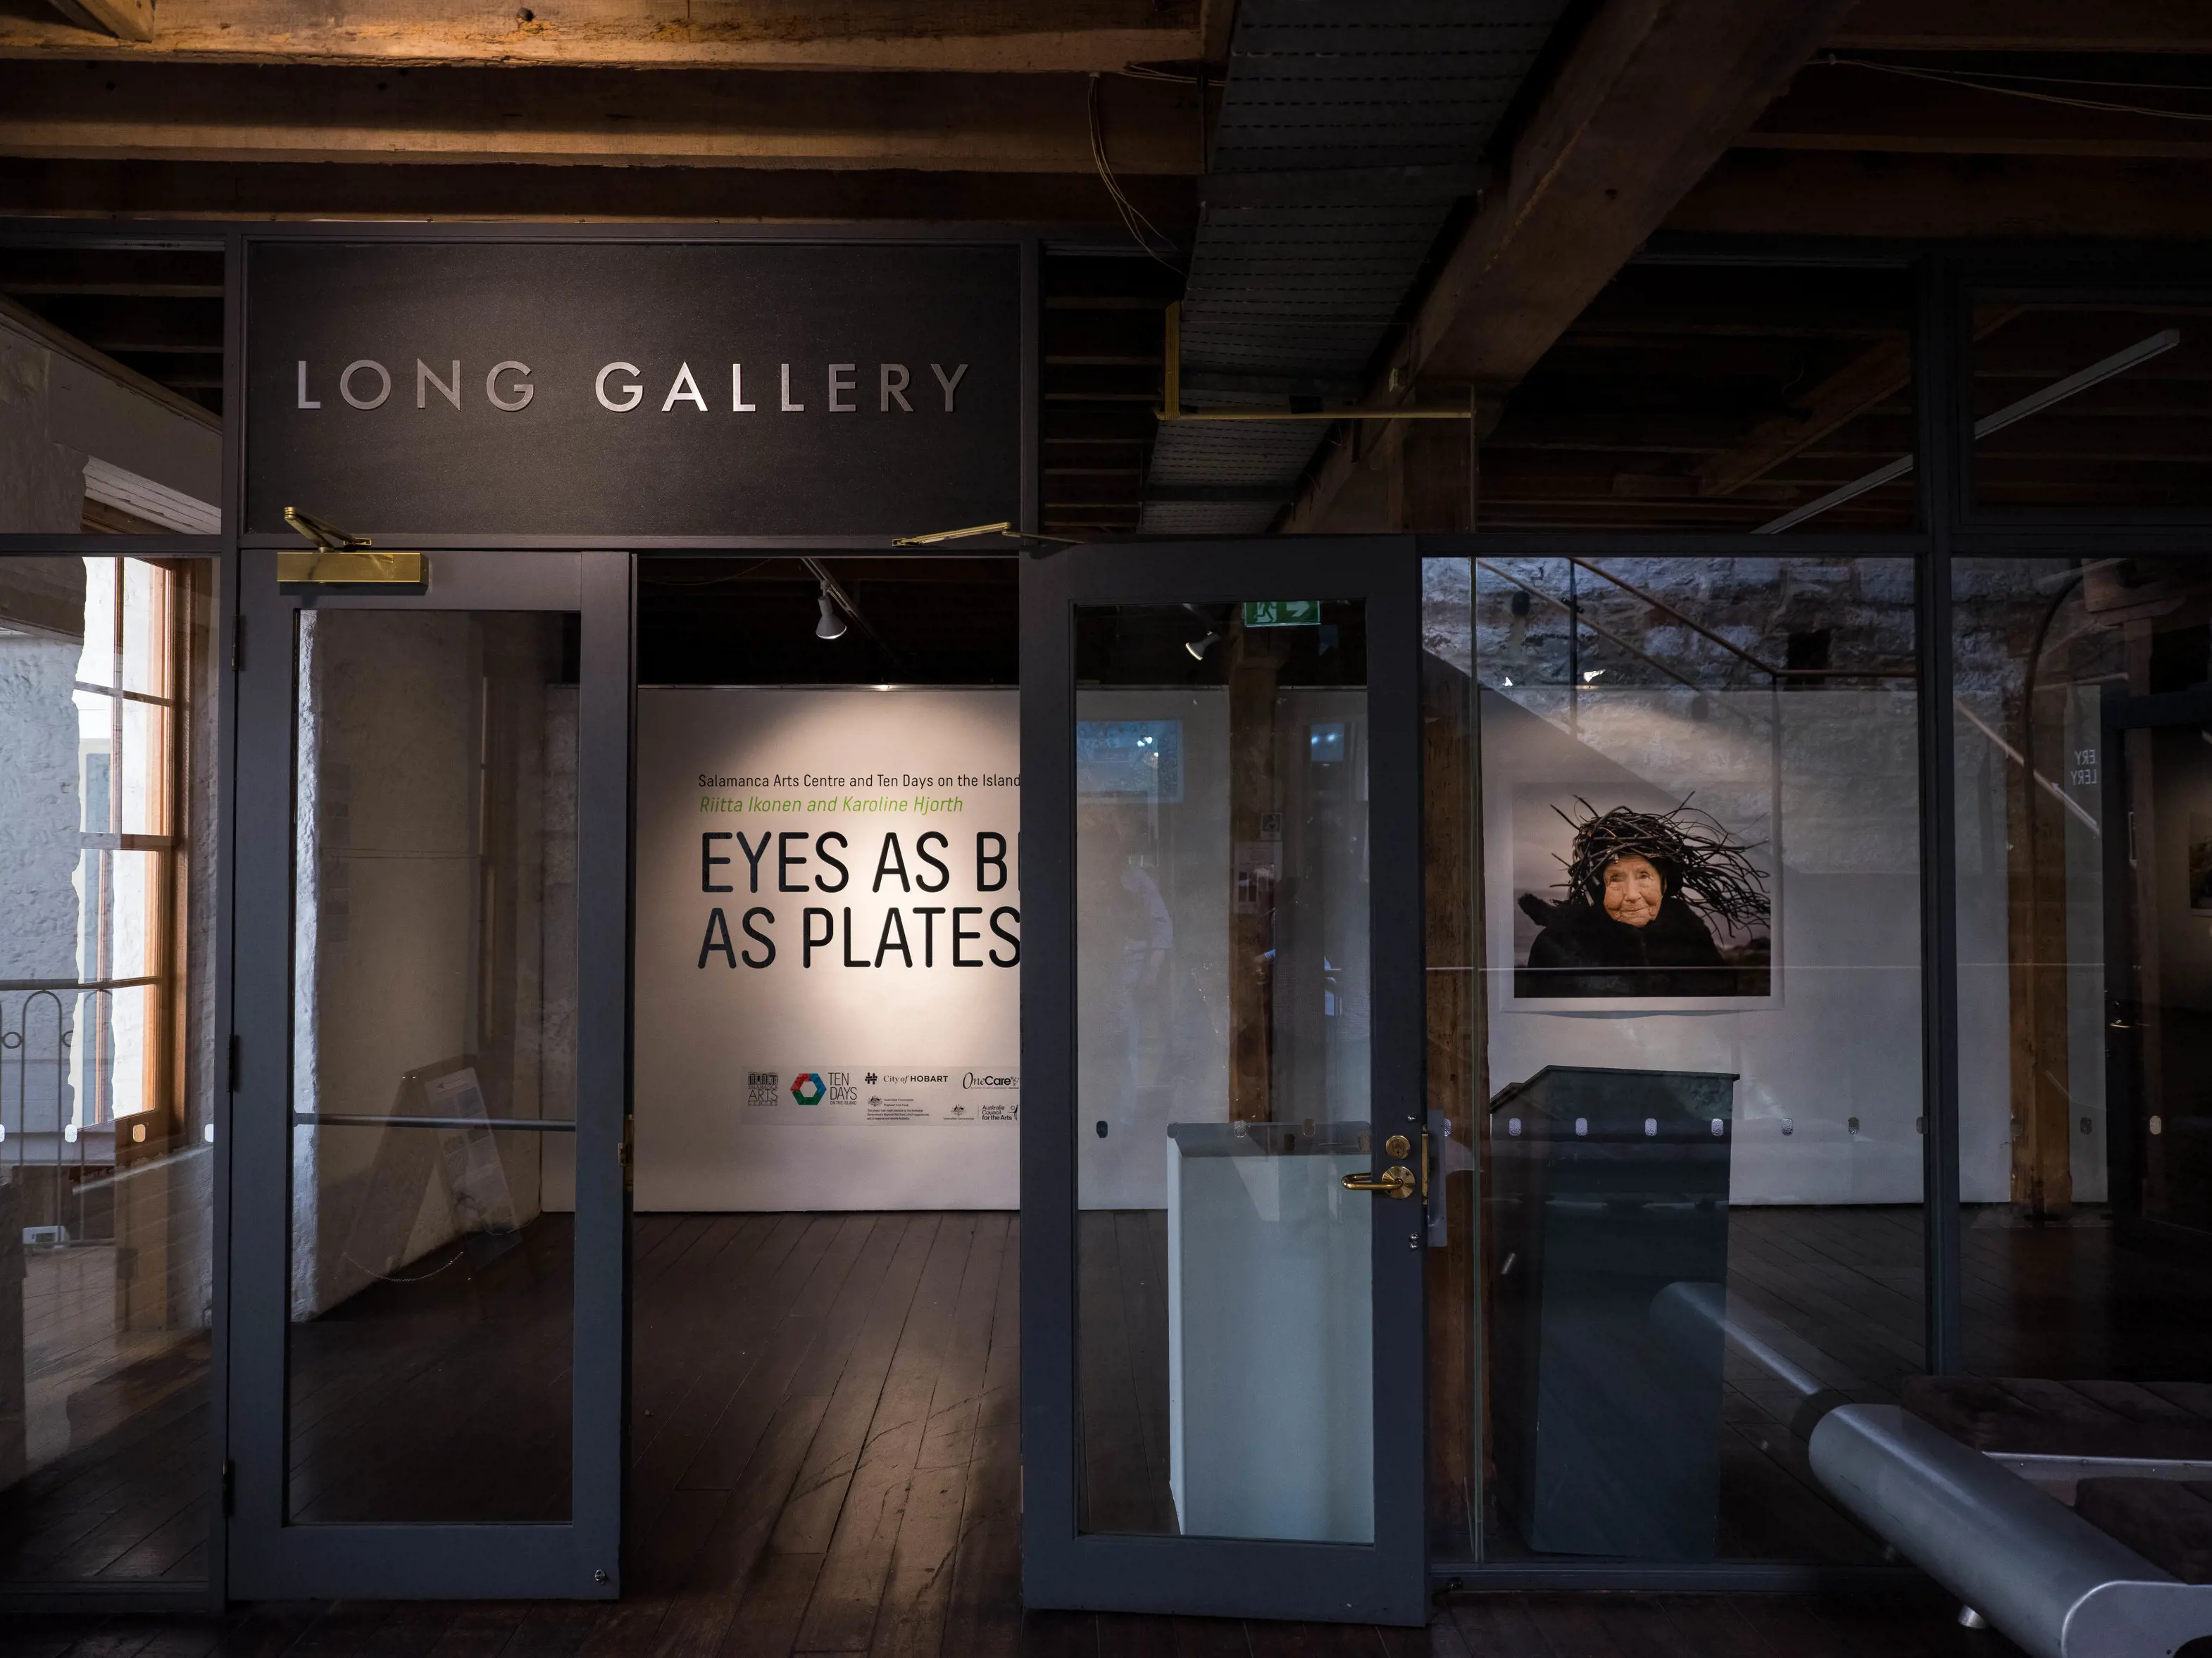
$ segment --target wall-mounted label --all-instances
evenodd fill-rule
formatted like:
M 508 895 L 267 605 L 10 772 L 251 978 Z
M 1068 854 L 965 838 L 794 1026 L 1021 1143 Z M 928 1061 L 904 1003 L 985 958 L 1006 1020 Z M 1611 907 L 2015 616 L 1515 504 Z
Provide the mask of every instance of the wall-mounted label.
M 1243 607 L 1243 620 L 1247 628 L 1319 625 L 1322 619 L 1320 601 L 1276 600 L 1273 601 L 1246 601 Z
M 1022 469 L 1020 258 L 1015 246 L 541 243 L 254 246 L 248 262 L 246 528 L 283 532 L 283 508 L 295 505 L 357 534 L 617 535 L 909 534 L 1019 515 Z
M 1012 691 L 644 688 L 638 695 L 635 1010 L 636 1203 L 644 1210 L 1013 1208 L 1018 1202 L 1020 873 L 1018 693 Z

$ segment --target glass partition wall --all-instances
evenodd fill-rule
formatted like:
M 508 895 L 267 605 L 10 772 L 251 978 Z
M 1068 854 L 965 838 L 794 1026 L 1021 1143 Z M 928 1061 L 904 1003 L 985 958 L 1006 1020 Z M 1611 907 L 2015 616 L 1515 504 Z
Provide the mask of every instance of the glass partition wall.
M 214 1431 L 209 1396 L 215 1113 L 222 1066 L 214 1029 L 215 701 L 210 636 L 215 569 L 210 561 L 100 557 L 0 559 L 0 1585 L 187 1585 L 206 1578 Z
M 2112 1455 L 2203 1455 L 2212 1358 L 2212 558 L 2099 556 L 2093 546 L 2070 556 L 1960 558 L 1952 568 L 1960 974 L 1960 1117 L 1964 1370 L 1975 1382 L 1930 1385 L 1929 1406 L 1948 1426 L 1986 1439 L 2056 1404 L 2117 1442 Z M 2163 1430 L 2182 1433 L 2187 1451 L 2118 1444 Z
M 1803 1435 L 1833 1399 L 1893 1400 L 1923 1355 L 1918 714 L 1912 560 L 1864 557 L 1498 557 L 1427 559 L 1424 614 L 1430 1105 L 1450 1121 L 1445 1170 L 1454 1236 L 1432 1288 L 1432 1543 L 1438 1555 L 1523 1559 L 1875 1562 L 1881 1546 L 1826 1500 L 1806 1463 Z

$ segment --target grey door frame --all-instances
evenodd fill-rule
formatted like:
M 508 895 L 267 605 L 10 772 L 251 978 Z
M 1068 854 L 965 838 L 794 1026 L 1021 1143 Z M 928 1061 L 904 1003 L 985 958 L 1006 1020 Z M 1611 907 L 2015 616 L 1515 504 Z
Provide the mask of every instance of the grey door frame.
M 1420 563 L 1411 537 L 1314 537 L 1262 542 L 1077 546 L 1024 556 L 1022 572 L 1021 723 L 1024 786 L 1022 1259 L 1023 1582 L 1027 1606 L 1416 1625 L 1426 1621 L 1425 1231 L 1422 1209 L 1378 1196 L 1373 1240 L 1375 1544 L 1368 1546 L 1079 1533 L 1076 1250 L 1074 612 L 1078 604 L 1217 603 L 1257 599 L 1359 600 L 1367 606 L 1375 1169 L 1382 1171 L 1385 1124 L 1420 1133 L 1425 1072 L 1419 695 Z
M 279 590 L 275 551 L 243 552 L 236 638 L 238 722 L 235 826 L 229 1436 L 228 1592 L 232 1598 L 611 1598 L 620 1592 L 628 1349 L 628 1201 L 623 1160 L 629 1095 L 631 750 L 634 648 L 632 558 L 624 552 L 447 552 L 429 554 L 429 580 L 420 589 L 299 593 Z M 561 1524 L 289 1524 L 285 1518 L 291 1058 L 292 865 L 295 616 L 302 610 L 569 610 L 580 615 L 578 836 L 579 1011 L 571 1520 Z
M 2118 1237 L 2201 1251 L 2203 1233 L 2143 1215 L 2144 1145 L 2142 1105 L 2143 1074 L 2141 925 L 2133 779 L 2126 741 L 2129 732 L 2182 726 L 2212 727 L 2212 687 L 2139 695 L 2107 684 L 2100 701 L 2100 753 L 2104 894 L 2105 1012 L 2108 1029 L 2125 1033 L 2122 1040 L 2107 1041 L 2105 1069 L 2109 1200 Z

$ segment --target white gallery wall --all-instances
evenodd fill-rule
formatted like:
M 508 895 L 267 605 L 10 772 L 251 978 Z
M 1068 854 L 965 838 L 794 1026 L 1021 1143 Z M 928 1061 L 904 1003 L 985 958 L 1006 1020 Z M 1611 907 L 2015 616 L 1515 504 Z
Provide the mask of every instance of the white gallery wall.
M 1018 692 L 1009 689 L 644 687 L 639 695 L 635 869 L 635 1201 L 639 1210 L 729 1211 L 1016 1208 L 1018 1205 L 1020 812 Z
M 1916 702 L 1910 690 L 1805 690 L 1691 694 L 1668 689 L 1589 690 L 1531 689 L 1517 700 L 1486 688 L 1480 693 L 1486 905 L 1492 918 L 1490 1078 L 1493 1092 L 1551 1064 L 1731 1072 L 1737 1075 L 1731 1201 L 1744 1204 L 1913 1203 L 1921 1198 L 1920 1003 Z M 1511 803 L 1528 790 L 1553 790 L 1568 807 L 1577 793 L 1602 811 L 1621 793 L 1656 789 L 1695 805 L 1731 793 L 1765 791 L 1771 797 L 1771 844 L 1759 855 L 1775 872 L 1777 993 L 1759 1005 L 1650 1011 L 1520 1011 L 1509 1008 L 1510 916 L 1529 872 L 1515 867 Z

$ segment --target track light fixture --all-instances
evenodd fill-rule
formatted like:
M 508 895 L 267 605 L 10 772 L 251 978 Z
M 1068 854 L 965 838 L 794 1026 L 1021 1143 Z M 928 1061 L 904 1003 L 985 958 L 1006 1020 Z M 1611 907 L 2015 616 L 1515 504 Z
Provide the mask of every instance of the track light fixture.
M 825 641 L 833 641 L 842 637 L 848 630 L 848 625 L 825 585 L 818 598 L 820 616 L 815 629 L 816 636 Z
M 1198 637 L 1185 642 L 1183 648 L 1194 661 L 1202 661 L 1209 650 L 1224 636 L 1213 626 L 1212 618 L 1197 604 L 1186 602 L 1182 607 L 1206 629 Z

